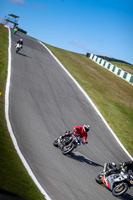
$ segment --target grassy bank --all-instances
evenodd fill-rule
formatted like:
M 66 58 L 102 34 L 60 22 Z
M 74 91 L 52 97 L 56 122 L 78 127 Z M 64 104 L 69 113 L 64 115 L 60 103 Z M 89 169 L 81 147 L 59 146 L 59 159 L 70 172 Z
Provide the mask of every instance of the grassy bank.
M 64 50 L 45 44 L 53 53 L 60 61 L 78 82 L 87 93 L 92 100 L 95 104 L 110 126 L 123 144 L 128 151 L 133 157 L 133 131 L 132 133 L 133 127 L 133 86 L 128 83 L 95 63 L 88 58 L 84 55 L 71 52 Z
M 5 89 L 7 76 L 8 56 L 8 30 L 5 28 L 0 23 L 0 92 L 2 92 L 2 94 L 0 97 L 0 189 L 4 190 L 8 192 L 12 192 L 14 194 L 18 195 L 23 198 L 29 200 L 44 200 L 44 198 L 28 174 L 24 167 L 15 150 L 8 132 L 6 123 L 5 118 L 5 113 L 4 109 L 5 103 Z

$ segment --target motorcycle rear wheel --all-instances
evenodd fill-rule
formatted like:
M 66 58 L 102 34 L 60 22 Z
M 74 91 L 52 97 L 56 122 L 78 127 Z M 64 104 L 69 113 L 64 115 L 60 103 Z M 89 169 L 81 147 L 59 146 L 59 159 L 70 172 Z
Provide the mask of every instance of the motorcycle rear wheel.
M 112 193 L 114 196 L 120 196 L 124 194 L 128 189 L 128 184 L 123 182 L 124 183 L 121 183 L 117 185 L 113 188 Z
M 67 146 L 64 145 L 61 150 L 63 155 L 65 155 L 71 152 L 72 152 L 75 147 L 75 146 L 72 142 L 71 146 L 67 145 Z

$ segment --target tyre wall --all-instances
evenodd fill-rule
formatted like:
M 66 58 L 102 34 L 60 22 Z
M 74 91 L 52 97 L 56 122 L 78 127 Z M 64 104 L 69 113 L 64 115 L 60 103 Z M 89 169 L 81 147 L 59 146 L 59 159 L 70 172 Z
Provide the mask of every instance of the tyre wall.
M 115 66 L 107 61 L 93 54 L 90 54 L 90 59 L 97 63 L 99 65 L 105 68 L 121 78 L 133 85 L 133 75 L 123 70 L 122 69 L 117 67 L 118 66 Z

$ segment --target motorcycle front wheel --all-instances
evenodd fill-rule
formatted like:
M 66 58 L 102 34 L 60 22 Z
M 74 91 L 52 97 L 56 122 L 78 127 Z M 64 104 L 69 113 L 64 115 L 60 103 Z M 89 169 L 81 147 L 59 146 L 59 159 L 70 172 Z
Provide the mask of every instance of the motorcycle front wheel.
M 75 147 L 76 146 L 72 143 L 71 145 L 67 145 L 67 146 L 64 145 L 61 150 L 63 155 L 65 155 L 71 152 L 72 152 Z
M 101 176 L 101 172 L 100 172 L 95 179 L 98 184 L 102 184 Z
M 113 188 L 112 192 L 114 196 L 120 196 L 124 194 L 128 189 L 128 184 L 123 182 L 124 183 L 121 183 L 117 185 Z
M 54 146 L 57 147 L 58 147 L 58 139 L 57 137 L 53 143 Z

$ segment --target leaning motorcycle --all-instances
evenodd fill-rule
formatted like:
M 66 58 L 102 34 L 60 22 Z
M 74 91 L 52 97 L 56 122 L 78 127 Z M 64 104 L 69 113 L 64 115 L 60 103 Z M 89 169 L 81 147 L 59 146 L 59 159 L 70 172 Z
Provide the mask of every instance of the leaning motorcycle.
M 120 196 L 124 194 L 128 189 L 129 188 L 132 186 L 133 186 L 133 174 L 125 173 L 117 173 L 111 174 L 107 176 L 105 176 L 105 166 L 106 162 L 104 165 L 104 167 L 103 171 L 102 171 L 97 175 L 96 179 L 95 179 L 97 183 L 102 184 L 103 184 L 110 190 L 111 190 L 113 195 L 116 196 Z
M 78 138 L 74 135 L 73 134 L 69 135 L 66 134 L 63 138 L 60 139 L 60 137 L 56 138 L 53 143 L 53 145 L 61 149 L 62 154 L 65 155 L 73 151 L 79 144 Z
M 22 45 L 18 43 L 19 44 L 15 44 L 16 52 L 17 53 L 22 49 Z

